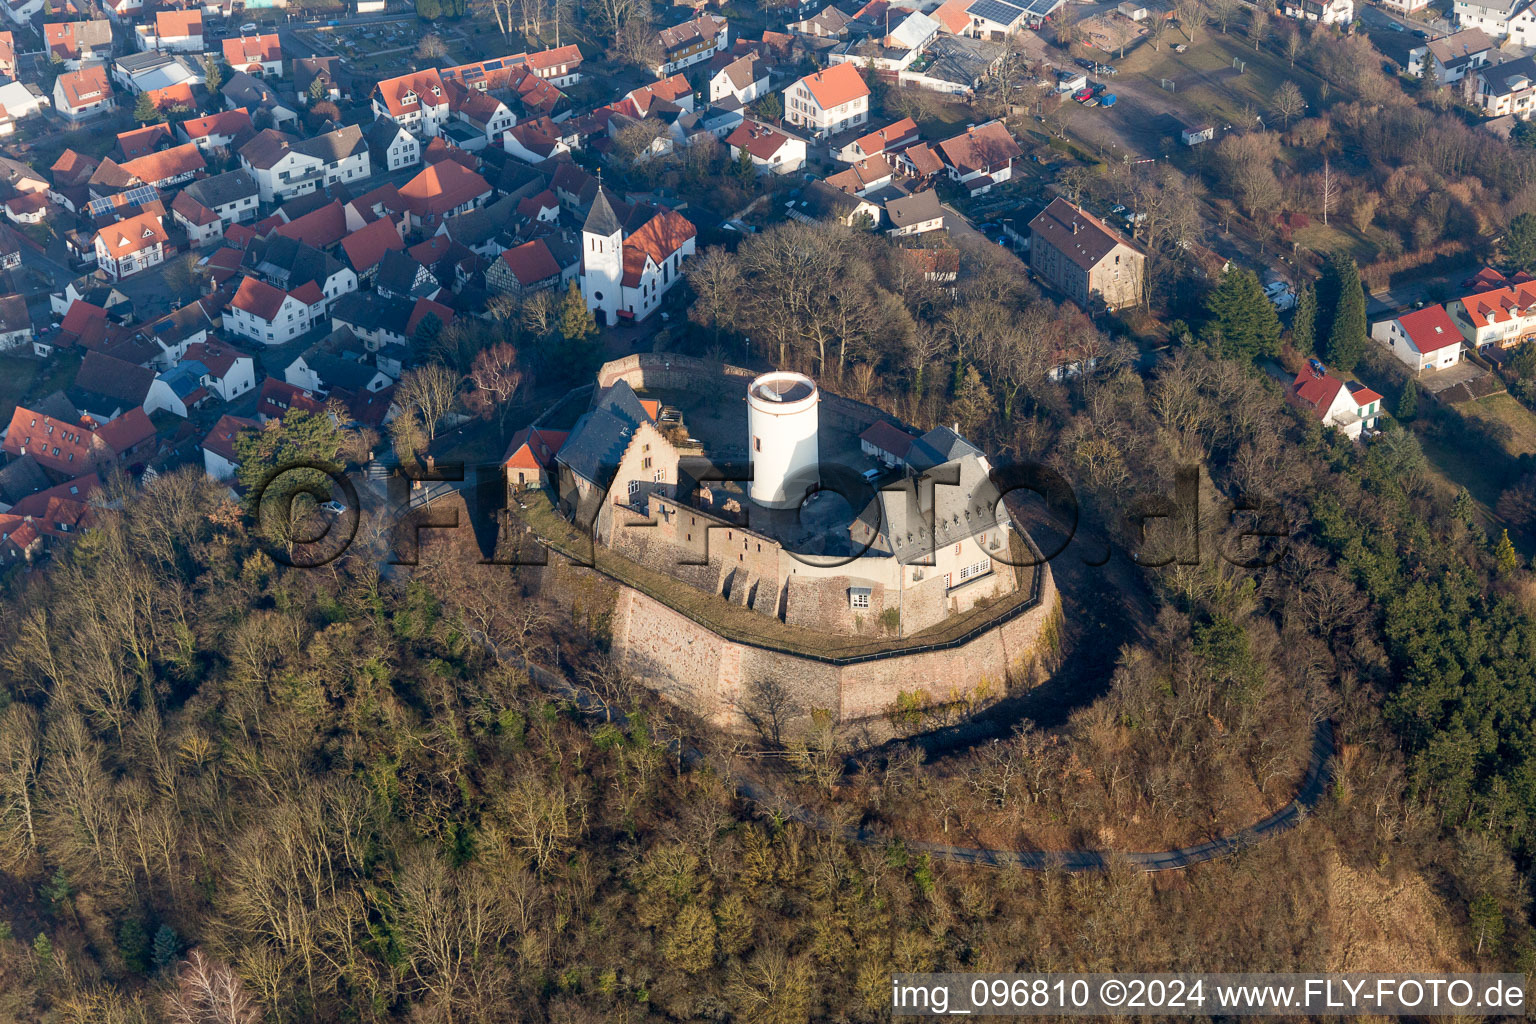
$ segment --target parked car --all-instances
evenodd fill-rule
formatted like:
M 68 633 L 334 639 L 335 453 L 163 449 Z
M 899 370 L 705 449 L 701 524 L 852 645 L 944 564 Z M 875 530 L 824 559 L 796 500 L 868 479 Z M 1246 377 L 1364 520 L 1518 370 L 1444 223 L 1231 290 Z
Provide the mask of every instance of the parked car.
M 1116 66 L 1104 64 L 1100 64 L 1095 69 L 1096 73 L 1105 76 L 1115 76 L 1118 72 Z
M 1094 96 L 1101 96 L 1106 92 L 1108 88 L 1107 84 L 1100 82 L 1096 82 L 1090 86 Z
M 1115 204 L 1111 209 L 1111 214 L 1117 216 L 1123 216 L 1129 212 L 1127 207 L 1122 204 Z
M 1392 31 L 1401 32 L 1406 31 L 1403 25 L 1395 21 L 1389 21 L 1387 23 L 1387 28 Z
M 1093 96 L 1093 88 L 1085 86 L 1077 92 L 1073 94 L 1073 99 L 1079 102 L 1084 102 Z
M 1074 64 L 1089 71 L 1095 70 L 1096 66 L 1096 62 L 1086 58 L 1074 58 Z
M 1275 281 L 1264 287 L 1265 295 L 1278 311 L 1285 311 L 1295 306 L 1297 296 L 1286 281 Z
M 346 510 L 346 506 L 337 501 L 334 500 L 323 503 L 320 507 L 326 512 L 332 515 L 342 515 Z

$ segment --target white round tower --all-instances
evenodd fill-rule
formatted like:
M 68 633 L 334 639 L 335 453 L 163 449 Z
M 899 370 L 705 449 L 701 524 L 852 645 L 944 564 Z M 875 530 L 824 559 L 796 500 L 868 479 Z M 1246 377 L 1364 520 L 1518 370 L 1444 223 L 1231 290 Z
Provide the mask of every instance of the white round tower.
M 754 502 L 769 508 L 790 508 L 798 506 L 808 489 L 816 485 L 819 479 L 818 430 L 819 391 L 811 379 L 799 373 L 780 371 L 759 376 L 749 385 L 748 398 L 750 458 L 754 473 L 749 494 Z

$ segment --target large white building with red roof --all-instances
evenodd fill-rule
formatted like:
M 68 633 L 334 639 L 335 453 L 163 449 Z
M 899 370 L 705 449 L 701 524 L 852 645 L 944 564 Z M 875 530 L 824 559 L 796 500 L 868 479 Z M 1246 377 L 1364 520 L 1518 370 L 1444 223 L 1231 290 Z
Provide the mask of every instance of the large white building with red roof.
M 234 334 L 267 345 L 279 345 L 291 341 L 310 330 L 317 320 L 325 315 L 325 296 L 313 281 L 307 282 L 290 293 L 253 277 L 246 277 L 241 283 L 223 316 L 224 328 Z
M 442 124 L 448 119 L 450 112 L 447 92 L 437 69 L 427 69 L 379 82 L 374 91 L 371 101 L 374 116 L 387 116 L 406 129 L 424 137 L 436 136 Z
M 1467 343 L 1477 348 L 1496 346 L 1504 350 L 1524 343 L 1536 336 L 1536 281 L 1526 281 L 1480 291 L 1447 304 L 1446 312 Z
M 1287 393 L 1287 398 L 1321 422 L 1323 426 L 1336 429 L 1353 440 L 1358 440 L 1364 431 L 1374 429 L 1381 411 L 1382 396 L 1357 381 L 1346 381 L 1332 375 L 1314 361 L 1298 375 Z
M 663 296 L 682 279 L 681 262 L 695 252 L 696 230 L 693 224 L 675 211 L 663 209 L 648 218 L 638 228 L 628 233 L 601 186 L 582 229 L 581 291 L 599 323 L 612 325 L 622 320 L 641 321 L 657 309 Z M 630 220 L 638 219 L 632 211 Z
M 580 81 L 582 76 L 580 70 L 583 58 L 578 47 L 572 43 L 564 46 L 526 55 L 525 62 L 529 69 L 538 77 L 561 89 Z
M 94 239 L 94 248 L 98 267 L 112 279 L 117 280 L 163 263 L 167 254 L 168 236 L 158 213 L 146 212 L 124 219 L 100 229 Z
M 1401 361 L 1416 373 L 1425 370 L 1444 369 L 1459 363 L 1464 336 L 1443 306 L 1436 304 L 1416 311 L 1376 322 L 1371 328 L 1371 337 L 1385 346 Z
M 801 126 L 818 136 L 836 134 L 868 123 L 870 91 L 854 63 L 837 64 L 799 79 L 785 91 L 785 118 L 790 124 Z
M 256 35 L 245 35 L 224 40 L 222 46 L 225 62 L 234 69 L 265 78 L 282 78 L 283 61 L 279 36 L 275 33 Z
M 60 74 L 54 84 L 53 104 L 56 111 L 67 120 L 73 122 L 112 110 L 115 106 L 114 96 L 104 65 L 96 65 Z

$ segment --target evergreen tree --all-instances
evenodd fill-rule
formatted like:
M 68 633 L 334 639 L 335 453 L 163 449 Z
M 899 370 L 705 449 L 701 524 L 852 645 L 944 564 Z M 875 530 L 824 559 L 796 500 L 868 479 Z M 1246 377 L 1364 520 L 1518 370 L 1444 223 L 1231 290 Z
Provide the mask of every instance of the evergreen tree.
M 1504 236 L 1501 247 L 1504 266 L 1510 270 L 1530 270 L 1536 267 L 1536 215 L 1529 213 L 1522 213 L 1511 220 Z
M 1326 361 L 1335 368 L 1347 372 L 1354 369 L 1364 352 L 1367 330 L 1364 293 L 1356 264 L 1352 256 L 1342 252 L 1335 252 L 1328 257 L 1327 271 L 1332 283 L 1331 291 L 1337 295 L 1337 304 L 1334 311 L 1325 350 Z
M 1416 416 L 1418 399 L 1418 386 L 1416 380 L 1410 379 L 1400 395 L 1395 412 L 1396 418 L 1403 421 L 1410 421 Z
M 742 183 L 750 187 L 756 182 L 757 172 L 750 153 L 744 146 L 740 151 L 738 159 L 733 169 L 735 174 Z
M 136 101 L 133 112 L 133 118 L 143 124 L 157 123 L 163 120 L 163 116 L 147 92 L 141 92 Z
M 148 972 L 151 954 L 149 937 L 142 923 L 137 918 L 130 918 L 122 923 L 119 929 L 117 940 L 119 953 L 128 969 L 136 973 L 143 974 Z
M 222 64 L 214 55 L 210 54 L 204 58 L 205 86 L 209 93 L 217 93 L 223 81 Z
M 561 306 L 560 327 L 562 337 L 568 342 L 576 342 L 584 340 L 596 334 L 597 330 L 595 319 L 576 283 L 572 280 Z
M 1278 351 L 1281 327 L 1275 308 L 1264 293 L 1257 276 L 1250 270 L 1237 268 L 1227 272 L 1216 289 L 1206 299 L 1207 320 L 1202 330 L 1202 336 L 1228 358 L 1254 359 L 1262 355 L 1273 355 Z
M 1510 539 L 1507 529 L 1503 529 L 1494 552 L 1496 571 L 1501 576 L 1510 576 L 1519 566 L 1519 556 Z
M 1303 286 L 1296 299 L 1291 328 L 1291 342 L 1296 349 L 1304 354 L 1313 354 L 1316 349 L 1316 332 L 1318 309 L 1318 299 L 1315 287 L 1310 283 Z
M 152 947 L 152 957 L 154 965 L 157 970 L 165 970 L 173 964 L 181 951 L 179 938 L 174 930 L 168 925 L 162 924 L 155 934 Z
M 1466 487 L 1458 488 L 1452 504 L 1452 515 L 1469 528 L 1476 523 L 1476 508 L 1475 503 Z

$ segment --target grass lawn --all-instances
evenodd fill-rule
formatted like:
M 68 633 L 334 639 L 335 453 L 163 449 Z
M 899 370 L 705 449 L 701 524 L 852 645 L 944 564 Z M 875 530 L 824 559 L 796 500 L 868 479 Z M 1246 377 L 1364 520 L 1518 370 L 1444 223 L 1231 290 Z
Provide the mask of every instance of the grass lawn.
M 38 360 L 6 355 L 0 357 L 0 411 L 7 423 L 20 400 L 31 392 L 32 385 L 46 364 Z
M 1463 416 L 1482 421 L 1504 423 L 1512 432 L 1503 445 L 1510 455 L 1517 457 L 1522 454 L 1536 453 L 1536 416 L 1509 394 L 1498 394 L 1456 406 Z
M 1440 439 L 1420 432 L 1419 439 L 1427 460 L 1430 475 L 1451 494 L 1464 487 L 1475 501 L 1481 524 L 1485 529 L 1505 526 L 1493 510 L 1502 489 L 1501 474 L 1485 460 L 1467 458 L 1464 449 Z
M 1292 234 L 1293 241 L 1303 249 L 1318 252 L 1328 252 L 1339 249 L 1350 252 L 1360 264 L 1370 262 L 1379 251 L 1375 245 L 1349 228 L 1340 225 L 1337 218 L 1332 218 L 1335 222 L 1326 226 L 1315 220 L 1309 226 L 1294 230 Z

